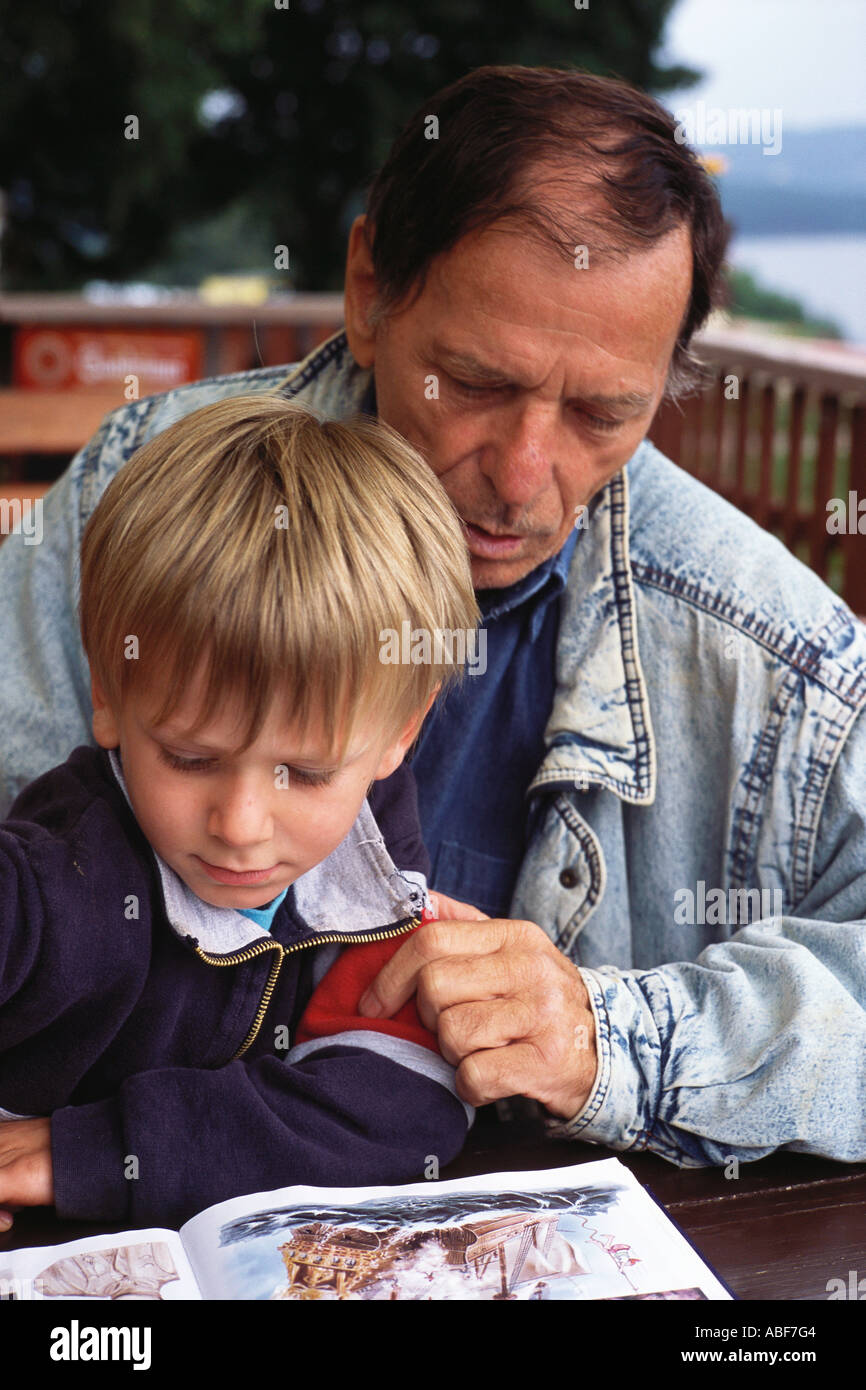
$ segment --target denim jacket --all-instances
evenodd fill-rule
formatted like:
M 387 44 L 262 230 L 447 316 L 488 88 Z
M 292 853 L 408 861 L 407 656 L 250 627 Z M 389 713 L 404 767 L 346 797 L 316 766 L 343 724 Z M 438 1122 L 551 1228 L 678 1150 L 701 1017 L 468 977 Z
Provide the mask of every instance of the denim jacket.
M 511 903 L 512 916 L 537 922 L 583 973 L 597 1026 L 598 1071 L 587 1104 L 568 1122 L 550 1122 L 551 1133 L 630 1150 L 649 1149 L 684 1167 L 753 1160 L 782 1148 L 866 1162 L 866 629 L 827 587 L 770 535 L 644 442 L 596 500 L 576 546 L 561 609 L 554 702 L 545 733 L 546 752 L 528 794 L 543 799 Z M 44 543 L 12 535 L 0 547 L 0 704 L 3 813 L 22 786 L 90 738 L 90 686 L 74 614 L 80 534 L 103 489 L 135 448 L 190 411 L 232 394 L 279 391 L 330 418 L 346 418 L 360 409 L 371 375 L 354 362 L 341 332 L 293 368 L 269 368 L 212 379 L 129 404 L 112 413 L 44 500 Z

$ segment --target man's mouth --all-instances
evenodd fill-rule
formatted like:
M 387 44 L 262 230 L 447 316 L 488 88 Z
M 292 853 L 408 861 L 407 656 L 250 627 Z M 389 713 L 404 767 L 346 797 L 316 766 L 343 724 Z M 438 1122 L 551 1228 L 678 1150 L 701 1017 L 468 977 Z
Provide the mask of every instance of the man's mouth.
M 257 884 L 267 880 L 275 871 L 278 866 L 274 865 L 263 869 L 239 871 L 211 864 L 197 856 L 195 856 L 205 871 L 214 881 L 225 884 L 232 885 Z
M 470 552 L 478 557 L 496 559 L 507 558 L 517 551 L 526 538 L 524 535 L 513 533 L 494 533 L 473 523 L 464 521 L 463 526 Z

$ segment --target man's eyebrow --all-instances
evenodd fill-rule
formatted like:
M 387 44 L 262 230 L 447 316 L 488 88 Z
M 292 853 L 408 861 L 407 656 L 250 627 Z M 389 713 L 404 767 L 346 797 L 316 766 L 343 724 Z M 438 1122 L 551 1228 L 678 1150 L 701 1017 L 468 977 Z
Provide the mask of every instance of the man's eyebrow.
M 614 409 L 621 408 L 636 410 L 644 410 L 653 404 L 653 395 L 640 392 L 626 392 L 616 395 L 586 394 L 574 399 L 579 399 L 581 403 Z
M 500 384 L 513 384 L 507 373 L 480 362 L 472 356 L 451 350 L 441 345 L 433 344 L 433 353 L 448 366 L 464 372 L 479 380 L 493 382 Z M 653 394 L 632 391 L 611 395 L 592 393 L 568 398 L 581 404 L 613 409 L 625 409 L 633 411 L 643 411 L 653 404 Z
M 508 374 L 497 368 L 490 367 L 480 362 L 472 356 L 449 349 L 439 344 L 434 343 L 432 349 L 435 356 L 444 361 L 450 366 L 481 379 L 500 382 L 507 382 Z

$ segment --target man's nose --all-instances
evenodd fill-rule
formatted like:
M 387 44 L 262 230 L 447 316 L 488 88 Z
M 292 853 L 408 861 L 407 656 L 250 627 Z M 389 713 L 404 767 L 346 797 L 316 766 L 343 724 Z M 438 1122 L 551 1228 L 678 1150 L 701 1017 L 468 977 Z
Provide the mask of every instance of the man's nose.
M 564 447 L 559 416 L 559 404 L 528 402 L 516 409 L 504 412 L 495 440 L 491 441 L 482 456 L 481 469 L 493 485 L 501 502 L 513 507 L 526 507 L 547 490 L 553 480 L 554 461 Z
M 238 779 L 221 788 L 210 809 L 208 817 L 208 832 L 225 843 L 239 848 L 261 843 L 272 838 L 273 822 L 266 789 L 248 779 Z

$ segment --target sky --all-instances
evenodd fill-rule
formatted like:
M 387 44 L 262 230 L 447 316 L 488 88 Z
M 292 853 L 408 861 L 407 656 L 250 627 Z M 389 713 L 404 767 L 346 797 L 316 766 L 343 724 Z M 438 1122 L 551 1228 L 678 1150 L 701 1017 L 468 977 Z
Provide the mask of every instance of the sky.
M 679 60 L 707 73 L 707 80 L 679 95 L 683 104 L 703 100 L 708 106 L 781 108 L 786 128 L 811 129 L 866 122 L 866 0 L 680 0 L 669 17 L 663 54 L 666 61 Z M 665 93 L 661 100 L 671 110 L 677 103 L 678 93 Z

